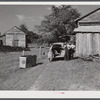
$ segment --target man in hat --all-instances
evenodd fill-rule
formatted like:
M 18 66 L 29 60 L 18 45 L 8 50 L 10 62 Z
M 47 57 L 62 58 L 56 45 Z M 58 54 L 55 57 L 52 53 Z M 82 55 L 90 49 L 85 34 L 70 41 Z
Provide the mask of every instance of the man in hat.
M 67 45 L 69 53 L 69 60 L 73 59 L 73 55 L 75 50 L 75 44 L 74 46 L 72 41 L 69 41 L 69 44 Z

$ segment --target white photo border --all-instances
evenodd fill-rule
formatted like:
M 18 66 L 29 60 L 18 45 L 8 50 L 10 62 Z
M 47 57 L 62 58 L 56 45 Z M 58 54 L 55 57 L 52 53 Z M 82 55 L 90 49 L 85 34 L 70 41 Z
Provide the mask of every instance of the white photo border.
M 10 98 L 17 98 L 15 99 L 20 98 L 24 99 L 26 98 L 30 98 L 28 99 L 35 98 L 64 98 L 62 99 L 67 98 L 92 98 L 93 100 L 93 98 L 97 99 L 95 98 L 100 98 L 100 91 L 0 91 L 0 98 L 7 98 L 5 99 Z M 19 2 L 13 1 L 15 2 L 0 2 L 0 5 L 66 5 L 64 4 L 69 5 L 100 5 L 100 4 L 99 0 L 98 2 L 92 2 L 86 1 L 88 2 L 84 1 L 86 2 L 83 1 L 79 2 L 74 1 L 76 2 L 72 1 L 74 2 L 64 2 L 66 1 L 58 2 Z

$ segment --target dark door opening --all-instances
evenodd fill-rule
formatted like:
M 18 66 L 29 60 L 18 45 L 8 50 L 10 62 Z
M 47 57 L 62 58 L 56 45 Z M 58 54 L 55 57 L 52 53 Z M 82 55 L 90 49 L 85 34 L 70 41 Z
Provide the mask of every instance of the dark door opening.
M 13 46 L 16 47 L 18 47 L 18 40 L 14 40 L 13 42 Z

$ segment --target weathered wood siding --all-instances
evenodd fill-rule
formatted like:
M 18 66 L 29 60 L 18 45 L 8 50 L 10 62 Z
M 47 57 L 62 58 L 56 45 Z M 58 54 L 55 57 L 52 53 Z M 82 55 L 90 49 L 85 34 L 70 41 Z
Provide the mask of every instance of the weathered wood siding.
M 87 55 L 92 55 L 92 34 L 91 33 L 87 33 Z
M 78 38 L 79 34 L 76 34 L 76 49 L 75 56 L 79 56 L 79 36 Z
M 76 56 L 79 57 L 93 55 L 99 54 L 100 56 L 100 34 L 98 33 L 77 33 L 76 36 Z
M 19 28 L 16 26 L 10 29 L 10 30 L 5 33 L 5 45 L 13 46 L 18 47 L 26 47 L 26 35 L 23 31 L 19 30 L 21 29 Z
M 100 56 L 100 34 L 99 33 L 95 33 L 93 37 L 93 42 L 94 42 L 93 46 L 94 44 L 94 49 L 93 54 L 99 54 Z
M 86 56 L 86 50 L 88 49 L 86 48 L 87 47 L 87 44 L 86 44 L 86 34 L 83 34 L 83 40 L 79 39 L 80 41 L 82 41 L 82 44 L 79 45 L 80 48 L 80 45 L 81 45 L 82 48 L 81 49 L 82 49 L 82 54 L 81 54 L 82 56 L 85 55 Z M 83 44 L 83 45 L 82 44 Z
M 78 27 L 74 29 L 74 31 L 76 34 L 76 56 L 80 57 L 82 56 L 86 56 L 99 54 L 100 56 L 100 8 L 98 9 L 97 9 L 84 16 L 79 18 L 80 19 L 75 20 L 77 24 Z M 81 43 L 78 43 L 79 42 Z
M 6 35 L 6 47 L 8 45 L 9 46 L 13 46 L 12 42 L 13 40 L 13 35 Z
M 26 35 L 18 35 L 18 41 L 19 39 L 18 44 L 18 46 L 21 47 L 26 47 Z
M 18 47 L 26 47 L 26 35 L 17 35 L 16 38 L 17 36 L 18 43 Z M 13 41 L 17 39 L 13 38 L 15 37 L 14 33 L 13 35 L 9 34 L 11 35 L 6 35 L 6 39 L 5 42 L 6 40 L 6 45 L 13 46 Z

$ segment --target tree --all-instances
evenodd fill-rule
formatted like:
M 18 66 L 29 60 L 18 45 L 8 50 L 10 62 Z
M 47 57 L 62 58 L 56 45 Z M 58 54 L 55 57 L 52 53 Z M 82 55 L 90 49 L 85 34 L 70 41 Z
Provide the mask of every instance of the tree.
M 41 23 L 41 25 L 37 26 L 38 32 L 41 32 L 42 34 L 43 35 L 49 33 L 51 33 L 54 37 L 52 38 L 56 39 L 54 38 L 58 39 L 58 37 L 63 35 L 72 34 L 72 32 L 75 27 L 75 25 L 74 20 L 80 16 L 80 15 L 77 10 L 68 5 L 62 5 L 58 7 L 54 6 L 52 6 L 52 10 L 51 14 L 47 15 Z
M 29 31 L 26 25 L 25 24 L 21 24 L 20 27 L 21 30 L 26 33 L 27 37 L 26 39 L 27 43 L 32 43 L 34 39 L 37 39 L 38 37 L 38 35 L 32 31 Z
M 32 43 L 35 39 L 38 39 L 38 35 L 32 31 L 28 31 L 27 36 L 27 41 L 28 43 Z
M 29 31 L 26 25 L 24 24 L 22 24 L 19 26 L 21 30 L 27 34 L 28 30 Z

